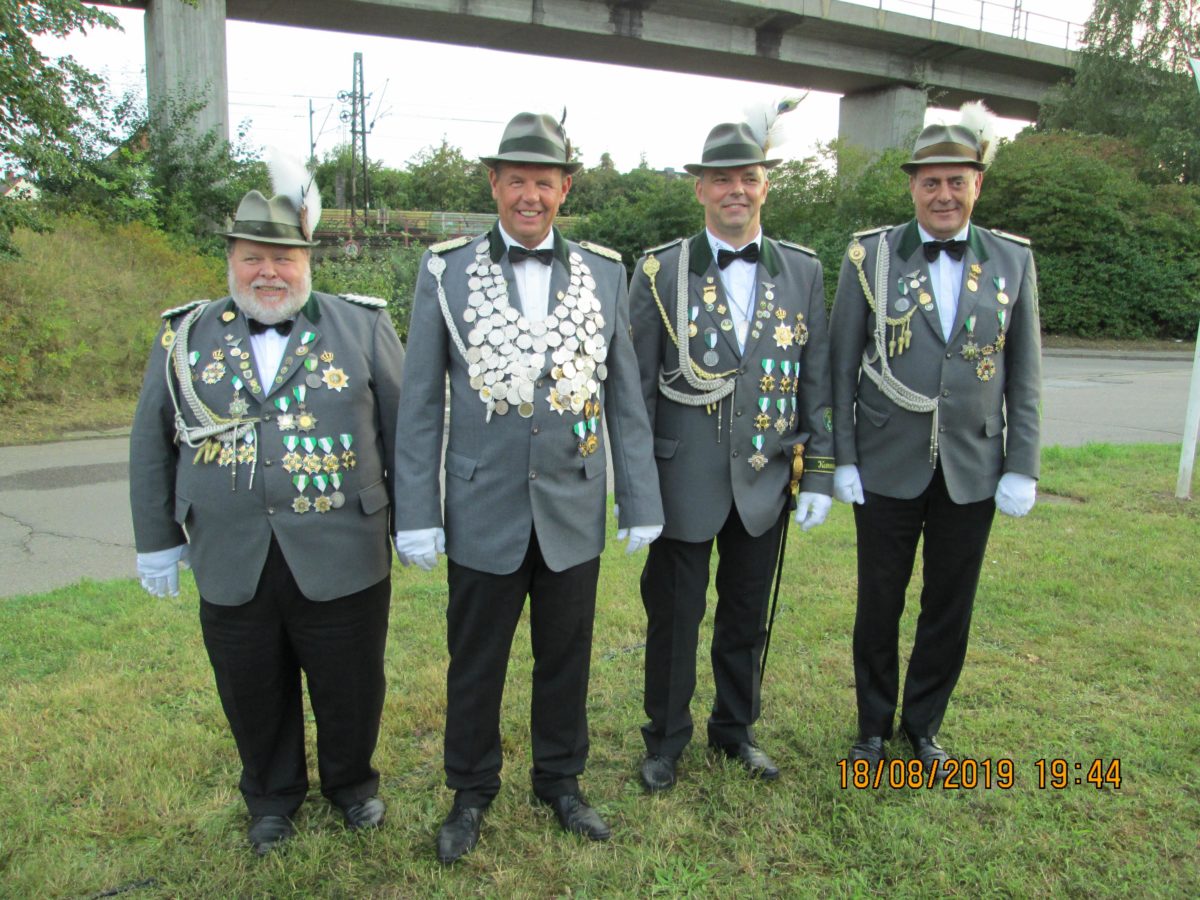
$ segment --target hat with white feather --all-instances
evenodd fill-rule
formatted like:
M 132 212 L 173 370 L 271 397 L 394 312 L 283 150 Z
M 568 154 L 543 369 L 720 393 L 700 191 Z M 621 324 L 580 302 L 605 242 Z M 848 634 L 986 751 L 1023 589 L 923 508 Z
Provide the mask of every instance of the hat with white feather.
M 767 158 L 771 147 L 780 143 L 782 137 L 778 120 L 779 116 L 796 108 L 808 92 L 801 96 L 785 98 L 777 102 L 746 111 L 746 122 L 717 124 L 710 132 L 705 142 L 700 163 L 685 164 L 685 171 L 699 177 L 705 169 L 720 168 L 734 168 L 752 165 L 761 165 L 769 170 L 783 161 L 779 158 Z
M 272 151 L 268 157 L 268 166 L 275 195 L 269 199 L 257 190 L 248 191 L 240 202 L 233 223 L 221 234 L 225 237 L 286 246 L 312 247 L 318 244 L 312 237 L 322 211 L 320 195 L 313 176 L 297 161 Z
M 995 156 L 994 116 L 980 100 L 963 104 L 960 110 L 960 123 L 951 125 L 937 124 L 925 127 L 916 140 L 911 159 L 901 165 L 901 169 L 912 176 L 923 165 L 967 165 L 985 172 Z

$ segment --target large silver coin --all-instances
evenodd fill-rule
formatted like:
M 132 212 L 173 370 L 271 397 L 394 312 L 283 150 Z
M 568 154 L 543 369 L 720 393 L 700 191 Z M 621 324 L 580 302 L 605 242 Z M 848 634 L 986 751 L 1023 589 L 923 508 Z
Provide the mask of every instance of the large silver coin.
M 562 367 L 564 376 L 567 378 L 574 378 L 577 372 L 577 369 L 573 361 L 567 360 Z
M 516 325 L 512 323 L 510 323 L 505 326 L 504 331 L 506 337 L 510 342 L 515 341 L 520 333 L 520 331 Z
M 562 342 L 562 336 L 556 331 L 548 331 L 545 336 L 545 341 L 549 347 L 556 347 Z
M 482 358 L 482 354 L 480 348 L 476 347 L 468 347 L 466 354 L 466 359 L 468 363 L 479 363 Z
M 483 285 L 482 279 L 478 277 L 470 277 L 468 280 L 468 290 L 474 292 L 479 291 Z
M 472 323 L 476 321 L 477 315 L 475 309 L 471 308 L 467 308 L 463 314 L 463 319 L 468 323 Z
M 528 351 L 532 345 L 532 338 L 526 333 L 521 332 L 515 339 L 517 348 Z
M 468 342 L 472 345 L 477 346 L 481 344 L 485 341 L 485 337 L 483 333 L 476 329 L 468 333 Z
M 534 382 L 527 380 L 521 380 L 517 386 L 519 399 L 524 403 L 529 403 L 534 399 L 535 391 Z
M 331 504 L 334 509 L 339 509 L 343 507 L 345 503 L 345 495 L 339 491 L 335 491 L 330 496 Z
M 484 379 L 482 375 L 477 375 L 470 378 L 469 383 L 471 388 L 477 391 L 484 386 Z
M 719 354 L 714 350 L 707 350 L 702 358 L 705 365 L 711 367 L 716 365 L 719 361 Z
M 495 413 L 499 415 L 506 415 L 509 409 L 509 405 L 506 401 L 500 400 L 501 401 L 496 401 L 494 409 Z
M 583 287 L 592 292 L 596 287 L 596 281 L 589 275 L 584 275 L 582 279 Z
M 596 366 L 595 373 L 598 379 L 602 381 L 607 379 L 607 367 L 602 363 Z
M 518 412 L 521 417 L 528 418 L 532 417 L 534 412 L 534 404 L 531 402 L 522 402 L 518 407 Z
M 534 321 L 530 326 L 530 332 L 535 338 L 540 337 L 545 335 L 547 331 L 545 320 Z
M 563 342 L 563 347 L 573 355 L 579 348 L 579 339 L 573 335 L 565 338 Z
M 577 264 L 581 263 L 583 258 L 577 251 L 572 251 L 569 256 L 569 260 Z
M 487 334 L 487 341 L 494 346 L 499 345 L 505 341 L 505 337 L 503 331 L 499 329 L 494 329 Z
M 503 314 L 506 321 L 514 324 L 518 319 L 520 315 L 518 311 L 512 307 L 509 306 L 504 309 Z
M 559 330 L 563 336 L 569 336 L 574 334 L 576 329 L 575 323 L 568 318 L 560 323 L 558 331 Z

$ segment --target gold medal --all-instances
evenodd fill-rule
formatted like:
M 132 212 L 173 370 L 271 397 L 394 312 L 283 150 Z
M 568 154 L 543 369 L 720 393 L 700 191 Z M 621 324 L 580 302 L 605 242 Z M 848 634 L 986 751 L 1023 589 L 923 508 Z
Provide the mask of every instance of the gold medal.
M 312 505 L 310 500 L 306 497 L 302 496 L 298 496 L 293 501 L 292 507 L 294 511 L 299 514 L 307 513 L 311 508 Z
M 784 324 L 779 324 L 774 331 L 774 338 L 778 347 L 785 349 L 793 345 L 794 339 L 793 329 L 789 326 Z
M 966 283 L 969 291 L 974 292 L 978 291 L 978 282 L 973 278 L 969 278 Z
M 164 331 L 161 338 L 161 345 L 165 348 L 170 348 L 175 338 L 175 332 L 168 326 Z
M 997 294 L 996 298 L 998 302 L 1005 305 L 1009 303 L 1010 299 L 1005 292 L 1002 291 Z
M 227 323 L 236 318 L 236 313 L 230 310 L 227 310 L 221 314 L 221 321 Z
M 929 306 L 933 301 L 932 295 L 925 291 L 921 291 L 918 296 L 918 302 L 923 306 Z
M 755 425 L 758 430 L 763 431 L 770 427 L 771 423 L 770 417 L 764 413 L 760 413 L 754 420 Z
M 698 327 L 695 322 L 691 322 L 688 327 L 689 337 L 693 337 L 697 336 L 698 332 Z
M 720 315 L 725 315 L 727 311 L 727 307 L 723 304 L 718 304 L 716 307 L 716 312 Z
M 752 456 L 748 458 L 748 462 L 756 471 L 760 471 L 767 465 L 768 461 L 767 457 L 760 452 L 762 451 L 756 451 Z

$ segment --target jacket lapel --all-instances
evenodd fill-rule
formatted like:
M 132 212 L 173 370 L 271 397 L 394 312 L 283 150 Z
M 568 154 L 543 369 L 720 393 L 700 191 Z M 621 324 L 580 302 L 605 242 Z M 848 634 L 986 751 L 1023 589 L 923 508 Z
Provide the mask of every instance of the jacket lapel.
M 942 330 L 928 265 L 923 253 L 919 253 L 922 243 L 915 218 L 903 230 L 895 249 L 895 256 L 899 270 L 891 273 L 893 283 L 888 286 L 889 314 L 895 317 L 904 314 L 896 310 L 895 303 L 900 296 L 898 286 L 901 276 L 911 276 L 915 273 L 920 282 L 918 287 L 909 286 L 908 300 L 919 308 L 914 312 L 914 318 L 923 320 L 936 340 L 943 346 L 946 342 Z M 929 295 L 931 302 L 921 303 L 919 299 L 923 292 Z
M 310 354 L 314 356 L 321 336 L 318 324 L 321 318 L 321 311 L 319 302 L 314 294 L 310 294 L 309 299 L 300 311 L 295 320 L 280 367 L 270 385 L 264 385 L 267 399 L 282 390 L 287 390 L 291 382 L 298 373 L 307 371 L 305 363 Z M 246 327 L 243 319 L 242 328 Z M 247 337 L 246 345 L 250 345 Z
M 968 317 L 973 314 L 980 297 L 979 290 L 982 286 L 978 280 L 983 277 L 982 271 L 978 277 L 972 278 L 971 267 L 977 265 L 981 266 L 988 260 L 988 255 L 979 238 L 977 229 L 971 225 L 968 233 L 966 254 L 964 254 L 962 280 L 960 284 L 958 306 L 950 337 L 953 341 L 964 325 Z M 976 290 L 969 289 L 972 281 L 976 286 Z

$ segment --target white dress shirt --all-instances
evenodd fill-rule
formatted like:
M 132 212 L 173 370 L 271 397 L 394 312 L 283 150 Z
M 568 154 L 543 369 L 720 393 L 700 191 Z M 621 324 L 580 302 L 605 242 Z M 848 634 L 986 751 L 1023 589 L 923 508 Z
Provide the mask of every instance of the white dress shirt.
M 965 258 L 956 260 L 946 253 L 942 251 L 935 260 L 929 264 L 930 280 L 937 306 L 944 340 L 949 341 L 957 311 L 958 300 L 961 287 Z M 939 240 L 931 235 L 918 223 L 919 232 L 923 242 Z M 968 223 L 952 240 L 966 240 L 969 229 Z
M 738 258 L 719 271 L 740 352 L 744 351 L 746 340 L 753 317 L 756 294 L 756 280 L 757 264 Z M 717 257 L 720 249 L 739 251 L 751 243 L 758 243 L 761 252 L 762 233 L 761 228 L 754 239 L 739 247 L 734 247 L 706 229 L 714 261 Z
M 527 259 L 519 262 L 511 263 L 516 283 L 518 304 L 513 304 L 512 290 L 509 291 L 511 305 L 518 305 L 525 318 L 531 322 L 541 321 L 549 314 L 549 298 L 552 267 L 533 259 Z M 554 233 L 551 229 L 537 247 L 531 249 L 554 248 Z M 521 244 L 507 234 L 501 225 L 499 230 L 506 248 Z
M 253 357 L 260 384 L 267 390 L 272 385 L 285 353 L 290 337 L 281 334 L 272 327 L 259 334 L 250 334 L 250 340 Z

